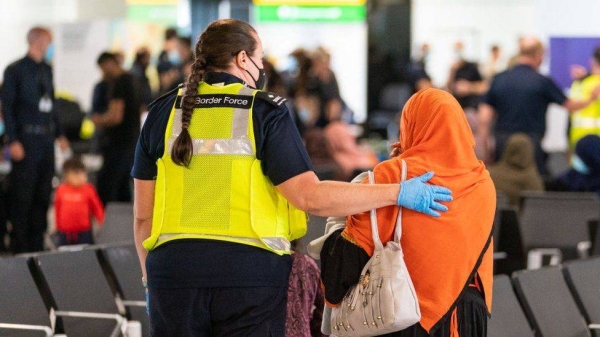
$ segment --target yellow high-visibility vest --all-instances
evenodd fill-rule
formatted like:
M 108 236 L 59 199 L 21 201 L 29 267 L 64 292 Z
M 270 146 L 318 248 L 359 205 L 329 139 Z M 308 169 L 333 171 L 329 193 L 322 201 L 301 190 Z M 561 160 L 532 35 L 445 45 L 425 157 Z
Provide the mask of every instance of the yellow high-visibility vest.
M 575 112 L 571 116 L 571 124 L 569 138 L 569 144 L 571 149 L 574 149 L 577 142 L 586 135 L 594 134 L 600 136 L 600 100 L 596 100 L 584 108 Z M 574 82 L 571 88 L 571 92 L 570 97 L 574 99 L 589 99 L 591 96 L 593 91 L 600 83 L 600 75 L 592 75 L 579 82 Z
M 165 154 L 157 161 L 158 173 L 156 181 L 152 234 L 142 245 L 149 251 L 169 241 L 180 239 L 207 239 L 227 241 L 263 248 L 279 254 L 289 254 L 291 240 L 301 237 L 306 233 L 306 214 L 293 206 L 280 194 L 262 170 L 260 162 L 257 158 L 252 117 L 252 107 L 257 91 L 238 83 L 222 86 L 212 85 L 200 82 L 189 129 L 193 142 L 193 154 L 189 168 L 174 164 L 171 157 L 172 146 L 182 129 L 181 120 L 181 89 L 170 115 L 165 136 Z

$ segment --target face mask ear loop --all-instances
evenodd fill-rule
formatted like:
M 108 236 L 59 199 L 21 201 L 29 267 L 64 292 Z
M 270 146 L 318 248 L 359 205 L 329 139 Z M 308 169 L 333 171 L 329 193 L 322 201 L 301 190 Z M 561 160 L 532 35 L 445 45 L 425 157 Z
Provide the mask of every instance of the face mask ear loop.
M 245 70 L 253 80 L 254 81 L 255 89 L 259 89 L 261 88 L 257 88 L 258 84 L 258 80 L 260 77 L 260 73 L 261 69 L 259 68 L 258 67 L 254 61 L 248 56 L 248 58 L 258 70 L 259 72 L 259 78 L 257 78 L 255 79 L 251 73 L 246 69 Z

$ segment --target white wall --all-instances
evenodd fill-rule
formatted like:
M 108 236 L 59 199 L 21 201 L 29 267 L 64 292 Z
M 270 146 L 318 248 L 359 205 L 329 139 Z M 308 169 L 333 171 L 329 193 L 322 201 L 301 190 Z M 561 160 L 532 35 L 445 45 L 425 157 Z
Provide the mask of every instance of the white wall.
M 110 45 L 110 22 L 106 20 L 98 20 L 93 22 L 77 23 L 67 23 L 56 25 L 54 29 L 55 59 L 53 66 L 55 87 L 57 92 L 66 92 L 74 96 L 84 111 L 88 111 L 91 106 L 93 87 L 100 78 L 101 74 L 96 64 L 97 56 Z
M 414 47 L 426 42 L 431 45 L 431 54 L 428 66 L 428 70 L 435 84 L 439 86 L 445 84 L 450 66 L 454 59 L 453 50 L 454 41 L 462 40 L 465 46 L 465 56 L 470 60 L 484 62 L 488 59 L 490 46 L 496 43 L 500 45 L 506 58 L 516 53 L 518 36 L 525 34 L 537 33 L 536 17 L 536 0 L 413 0 L 412 5 L 412 39 Z M 543 2 L 546 0 L 537 0 Z
M 543 38 L 547 38 L 553 36 L 559 36 L 566 37 L 570 36 L 577 37 L 595 37 L 600 36 L 600 26 L 598 22 L 600 11 L 600 1 L 594 0 L 535 0 L 536 9 L 536 19 L 540 33 Z

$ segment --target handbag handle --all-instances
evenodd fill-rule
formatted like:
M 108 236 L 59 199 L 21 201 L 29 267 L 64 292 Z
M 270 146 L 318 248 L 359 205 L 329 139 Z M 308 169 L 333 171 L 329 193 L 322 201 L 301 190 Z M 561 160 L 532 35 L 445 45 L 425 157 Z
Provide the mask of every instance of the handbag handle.
M 402 235 L 402 215 L 403 207 L 399 205 L 399 210 L 396 222 L 395 230 L 394 241 L 400 243 L 400 242 Z M 402 165 L 401 182 L 405 181 L 407 177 L 407 165 L 406 163 L 402 158 L 401 163 Z
M 383 245 L 380 239 L 379 233 L 378 230 L 378 223 L 376 213 L 376 209 L 372 209 L 370 212 L 370 216 L 372 233 L 372 239 L 374 243 L 374 248 L 375 251 L 379 250 L 383 250 Z M 375 184 L 375 180 L 373 171 L 368 171 L 369 183 L 371 184 Z
M 374 243 L 375 250 L 383 250 L 383 245 L 380 239 L 378 228 L 378 222 L 376 214 L 376 209 L 372 209 L 370 212 L 370 216 L 372 233 L 372 239 Z M 399 243 L 402 235 L 402 208 L 400 205 L 399 211 L 396 222 L 394 240 Z M 407 166 L 405 161 L 401 160 L 402 165 L 401 182 L 405 181 L 407 177 Z M 374 172 L 368 170 L 369 184 L 375 184 Z

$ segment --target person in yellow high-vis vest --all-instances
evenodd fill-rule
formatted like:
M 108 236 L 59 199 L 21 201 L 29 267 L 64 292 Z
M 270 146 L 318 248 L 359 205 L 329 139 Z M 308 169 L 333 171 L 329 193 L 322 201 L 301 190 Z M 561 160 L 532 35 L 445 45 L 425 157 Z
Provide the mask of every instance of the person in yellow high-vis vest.
M 572 113 L 570 117 L 571 123 L 569 133 L 569 145 L 571 150 L 574 150 L 576 145 L 579 140 L 587 135 L 593 134 L 600 136 L 600 100 L 596 100 L 585 107 Z M 594 92 L 600 85 L 600 47 L 594 51 L 593 58 L 591 62 L 591 74 L 580 81 L 574 81 L 571 87 L 570 94 L 571 98 L 582 100 L 590 99 L 594 96 Z
M 153 336 L 284 336 L 285 327 L 287 285 L 291 267 L 290 242 L 306 233 L 306 212 L 322 216 L 344 216 L 389 205 L 399 205 L 435 216 L 449 208 L 439 202 L 451 201 L 451 190 L 426 183 L 432 176 L 432 172 L 399 184 L 364 185 L 319 180 L 313 170 L 300 137 L 282 97 L 261 90 L 267 80 L 262 68 L 263 48 L 256 32 L 248 23 L 226 19 L 212 22 L 201 35 L 195 49 L 196 58 L 186 84 L 152 103 L 137 145 L 132 175 L 135 183 L 134 233 L 144 281 L 147 286 L 147 305 Z

